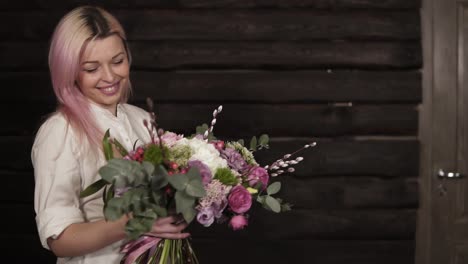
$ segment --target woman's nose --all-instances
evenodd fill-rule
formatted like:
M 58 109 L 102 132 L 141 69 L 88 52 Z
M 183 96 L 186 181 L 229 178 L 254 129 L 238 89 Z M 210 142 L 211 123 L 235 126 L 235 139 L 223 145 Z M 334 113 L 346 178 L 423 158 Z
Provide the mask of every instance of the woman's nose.
M 103 67 L 103 73 L 102 80 L 110 83 L 114 82 L 115 78 L 115 74 L 112 69 L 111 67 L 107 66 L 105 67 Z

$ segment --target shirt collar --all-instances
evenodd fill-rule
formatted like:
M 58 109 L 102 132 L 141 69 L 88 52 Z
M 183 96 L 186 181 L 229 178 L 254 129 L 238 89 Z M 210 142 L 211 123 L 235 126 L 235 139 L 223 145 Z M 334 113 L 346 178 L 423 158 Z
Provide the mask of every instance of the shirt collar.
M 96 103 L 89 99 L 88 100 L 91 112 L 99 119 L 101 119 L 98 117 L 105 117 L 111 120 L 116 121 L 121 121 L 124 116 L 125 112 L 124 114 L 123 108 L 121 104 L 117 104 L 117 116 L 114 116 L 112 112 Z

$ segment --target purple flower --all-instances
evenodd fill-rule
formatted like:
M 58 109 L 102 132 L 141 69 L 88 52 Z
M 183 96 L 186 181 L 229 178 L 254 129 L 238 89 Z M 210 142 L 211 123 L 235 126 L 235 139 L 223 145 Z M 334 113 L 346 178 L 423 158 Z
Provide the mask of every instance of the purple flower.
M 123 187 L 121 188 L 116 188 L 115 191 L 114 196 L 117 197 L 122 197 L 127 191 L 131 189 L 131 187 Z
M 249 171 L 249 175 L 248 173 L 247 180 L 249 183 L 250 187 L 254 187 L 259 183 L 263 184 L 262 185 L 262 189 L 266 189 L 269 180 L 269 176 L 267 171 L 263 168 L 258 166 L 253 166 Z
M 202 162 L 198 160 L 193 160 L 188 162 L 188 166 L 190 167 L 194 167 L 199 169 L 203 184 L 206 185 L 211 182 L 212 178 L 212 174 L 208 166 Z
M 206 227 L 210 226 L 214 221 L 214 215 L 213 211 L 211 207 L 206 207 L 208 208 L 203 208 L 198 212 L 197 217 L 197 221 L 201 224 Z
M 235 170 L 239 172 L 241 172 L 245 170 L 248 166 L 248 165 L 239 152 L 232 148 L 226 148 L 225 150 L 221 152 L 221 157 L 225 159 L 230 167 Z
M 231 191 L 228 198 L 229 205 L 231 209 L 233 212 L 241 214 L 247 212 L 250 208 L 252 204 L 252 197 L 250 193 L 241 185 L 236 185 Z
M 228 202 L 227 199 L 223 199 L 222 201 L 213 203 L 212 206 L 213 211 L 215 218 L 219 219 L 220 217 L 221 219 L 224 210 L 227 206 Z
M 166 146 L 171 147 L 179 140 L 183 137 L 172 132 L 165 132 L 161 137 L 162 141 Z

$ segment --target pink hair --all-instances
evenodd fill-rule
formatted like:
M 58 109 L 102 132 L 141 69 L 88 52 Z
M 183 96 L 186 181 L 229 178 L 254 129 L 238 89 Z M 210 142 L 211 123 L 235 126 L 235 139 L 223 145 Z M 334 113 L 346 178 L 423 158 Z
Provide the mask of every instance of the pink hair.
M 99 129 L 97 122 L 93 117 L 88 100 L 82 93 L 76 84 L 77 77 L 78 78 L 81 55 L 89 42 L 97 38 L 103 38 L 112 34 L 116 34 L 121 37 L 125 47 L 129 61 L 131 63 L 131 58 L 126 41 L 126 36 L 122 27 L 115 17 L 101 8 L 88 6 L 82 6 L 74 9 L 64 16 L 56 27 L 51 40 L 49 55 L 49 66 L 53 88 L 59 104 L 57 111 L 61 112 L 67 119 L 76 132 L 81 143 L 88 143 L 93 150 L 101 149 L 101 142 L 104 132 Z M 131 91 L 130 82 L 119 102 L 123 103 L 127 101 Z

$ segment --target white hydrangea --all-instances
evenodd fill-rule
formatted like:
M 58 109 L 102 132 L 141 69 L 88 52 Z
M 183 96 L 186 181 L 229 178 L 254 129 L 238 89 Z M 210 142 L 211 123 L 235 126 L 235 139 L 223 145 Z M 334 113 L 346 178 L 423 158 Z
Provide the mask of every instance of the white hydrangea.
M 227 161 L 221 157 L 219 152 L 213 145 L 208 143 L 202 139 L 194 138 L 190 139 L 184 138 L 177 141 L 175 145 L 188 145 L 192 150 L 194 154 L 192 156 L 189 161 L 193 160 L 197 160 L 201 161 L 208 166 L 213 176 L 218 168 L 224 168 L 228 167 Z

